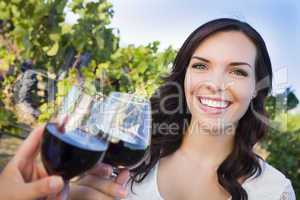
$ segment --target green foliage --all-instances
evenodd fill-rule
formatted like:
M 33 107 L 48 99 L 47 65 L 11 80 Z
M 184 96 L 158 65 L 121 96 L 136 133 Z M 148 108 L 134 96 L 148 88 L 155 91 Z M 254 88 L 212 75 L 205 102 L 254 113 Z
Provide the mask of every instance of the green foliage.
M 14 113 L 9 110 L 6 109 L 1 99 L 3 99 L 3 94 L 1 90 L 0 91 L 0 135 L 3 133 L 8 133 L 14 135 L 20 135 L 22 130 L 12 122 L 15 122 L 17 119 Z
M 283 132 L 279 130 L 273 130 L 273 129 L 269 131 L 267 139 L 264 142 L 262 146 L 270 153 L 266 160 L 277 169 L 284 173 L 292 182 L 294 188 L 298 198 L 300 193 L 300 157 L 299 159 L 300 152 L 300 129 L 292 131 Z
M 56 83 L 57 89 L 56 97 L 55 101 L 51 102 L 46 102 L 41 105 L 39 109 L 40 109 L 41 114 L 39 115 L 38 122 L 42 123 L 45 122 L 50 119 L 51 115 L 55 112 L 56 109 L 62 101 L 62 99 L 68 92 L 71 89 L 72 85 L 76 84 L 76 71 L 77 70 L 73 69 L 69 72 L 69 76 L 67 78 L 57 81 L 57 85 Z
M 91 2 L 83 1 L 73 1 L 69 6 L 72 11 L 80 16 L 77 23 L 73 25 L 64 24 L 65 16 L 64 10 L 67 5 L 67 0 L 55 0 L 49 1 L 33 0 L 27 1 L 23 0 L 18 1 L 2 0 L 0 4 L 0 19 L 6 22 L 11 22 L 14 28 L 10 31 L 6 32 L 2 34 L 2 40 L 9 41 L 2 45 L 0 53 L 1 57 L 5 62 L 5 68 L 17 61 L 32 59 L 39 69 L 49 69 L 57 71 L 64 63 L 64 59 L 70 48 L 75 50 L 76 54 L 80 55 L 82 52 L 89 51 L 93 54 L 93 59 L 99 62 L 109 59 L 110 55 L 118 47 L 118 38 L 113 33 L 113 29 L 107 28 L 113 13 L 111 8 L 111 4 L 106 1 Z
M 269 115 L 272 120 L 280 125 L 275 128 L 270 128 L 267 136 L 262 143 L 262 147 L 270 153 L 267 160 L 270 164 L 284 173 L 291 180 L 296 193 L 298 195 L 297 198 L 300 198 L 300 155 L 300 114 L 291 114 L 289 111 L 294 108 L 298 105 L 299 101 L 291 89 L 287 88 L 283 93 L 268 97 L 268 100 L 266 106 Z
M 80 69 L 84 77 L 85 87 L 102 93 L 107 96 L 112 91 L 118 91 L 134 93 L 149 97 L 159 85 L 161 81 L 160 76 L 168 72 L 167 66 L 174 60 L 175 52 L 171 47 L 162 52 L 158 52 L 157 48 L 159 44 L 156 41 L 146 46 L 135 47 L 131 45 L 125 48 L 119 48 L 115 53 L 111 55 L 111 60 L 98 64 L 94 61 L 90 63 L 88 67 Z M 61 98 L 65 95 L 72 85 L 77 82 L 77 71 L 73 69 L 66 78 L 57 82 L 57 88 L 58 88 L 56 101 L 51 103 L 46 103 L 41 106 L 41 111 L 42 113 L 39 117 L 39 121 L 42 122 L 47 121 L 53 112 L 55 108 L 61 102 Z
M 52 0 L 48 1 L 34 0 L 25 1 L 25 0 L 12 1 L 8 0 L 1 0 L 0 3 L 0 34 L 0 61 L 1 59 L 0 72 L 12 70 L 5 78 L 0 89 L 5 91 L 3 99 L 10 99 L 12 95 L 12 87 L 16 79 L 20 73 L 20 64 L 25 60 L 32 60 L 35 68 L 40 70 L 49 71 L 57 75 L 54 77 L 60 78 L 57 85 L 58 87 L 57 102 L 59 102 L 62 90 L 67 90 L 70 84 L 76 82 L 77 76 L 74 76 L 74 70 L 68 71 L 69 66 L 73 62 L 68 62 L 66 58 L 70 56 L 70 52 L 74 52 L 75 59 L 78 59 L 82 53 L 87 52 L 92 53 L 92 63 L 96 66 L 101 63 L 109 60 L 112 53 L 116 51 L 119 41 L 118 36 L 113 35 L 113 29 L 107 27 L 113 14 L 111 3 L 105 0 L 97 1 L 92 1 L 76 0 L 67 5 L 68 0 Z M 57 103 L 56 101 L 41 105 L 40 110 L 42 113 L 39 121 L 44 121 L 48 119 Z M 74 13 L 79 15 L 78 22 L 72 25 L 65 23 L 65 10 L 68 6 Z M 14 105 L 8 100 L 6 103 L 14 113 Z M 86 71 L 94 75 L 95 69 L 87 67 Z M 61 73 L 67 73 L 65 78 Z M 3 122 L 8 119 L 0 119 Z
M 287 126 L 289 131 L 293 131 L 300 130 L 300 113 L 296 114 L 289 114 L 288 117 L 287 122 Z
M 289 87 L 287 88 L 286 88 L 284 92 L 274 95 L 268 96 L 266 103 L 266 109 L 268 112 L 270 118 L 273 119 L 280 113 L 285 113 L 292 109 L 296 108 L 299 103 L 299 101 L 298 99 L 291 88 Z
M 113 54 L 108 62 L 102 63 L 97 67 L 96 75 L 102 77 L 104 90 L 104 94 L 108 91 L 115 90 L 125 92 L 134 92 L 149 97 L 159 85 L 161 81 L 160 76 L 168 72 L 168 65 L 174 60 L 176 52 L 171 47 L 167 49 L 163 52 L 158 52 L 157 48 L 159 44 L 158 42 L 153 42 L 147 46 L 143 46 L 135 47 L 132 44 L 125 48 L 120 48 Z
M 46 1 L 34 0 L 27 1 L 23 0 L 18 1 L 2 0 L 0 4 L 0 20 L 9 21 L 13 24 L 13 29 L 3 35 L 3 39 L 12 41 L 11 44 L 15 47 L 14 51 L 9 51 L 8 54 L 14 53 L 17 59 L 30 59 L 35 58 L 35 62 L 41 65 L 46 65 L 46 59 L 49 59 L 49 54 L 54 54 L 55 50 L 57 47 L 57 41 L 52 36 L 61 32 L 61 29 L 58 23 L 63 22 L 64 18 L 63 10 L 67 1 L 67 0 Z
M 135 47 L 131 45 L 125 48 L 119 48 L 119 40 L 118 36 L 114 34 L 114 29 L 108 27 L 113 15 L 112 4 L 105 0 L 94 1 L 76 0 L 68 2 L 67 0 L 53 0 L 49 1 L 33 0 L 27 1 L 23 0 L 17 1 L 2 0 L 0 4 L 0 20 L 2 20 L 6 27 L 8 24 L 13 25 L 11 29 L 0 32 L 1 41 L 0 58 L 3 63 L 3 71 L 14 68 L 14 73 L 5 77 L 5 81 L 2 87 L 8 91 L 5 98 L 10 98 L 12 92 L 11 89 L 16 79 L 20 73 L 20 64 L 25 60 L 32 60 L 36 69 L 43 70 L 47 70 L 55 75 L 57 79 L 57 89 L 56 100 L 52 102 L 41 103 L 40 108 L 41 113 L 38 120 L 40 122 L 47 121 L 60 102 L 62 97 L 74 83 L 78 82 L 79 77 L 83 77 L 85 84 L 92 89 L 94 84 L 97 90 L 106 94 L 113 90 L 130 92 L 134 92 L 149 96 L 159 84 L 159 76 L 167 71 L 167 67 L 174 58 L 175 52 L 171 47 L 162 52 L 158 52 L 159 42 L 154 42 L 146 46 Z M 81 66 L 79 72 L 76 64 L 82 54 L 87 52 L 91 54 L 91 60 L 88 66 Z M 79 17 L 75 24 L 65 24 L 65 11 L 66 7 Z M 66 58 L 75 56 L 75 61 L 71 62 Z M 10 105 L 13 111 L 14 105 Z
M 118 47 L 118 38 L 113 35 L 113 29 L 106 27 L 110 24 L 110 20 L 113 14 L 112 8 L 112 4 L 106 1 L 102 0 L 103 1 L 84 3 L 86 2 L 82 0 L 78 0 L 72 2 L 70 6 L 72 11 L 80 16 L 77 23 L 73 26 L 72 31 L 68 34 L 72 35 L 70 39 L 71 45 L 75 47 L 78 52 L 92 51 L 92 56 L 95 61 L 98 62 L 104 61 L 108 59 L 113 51 Z

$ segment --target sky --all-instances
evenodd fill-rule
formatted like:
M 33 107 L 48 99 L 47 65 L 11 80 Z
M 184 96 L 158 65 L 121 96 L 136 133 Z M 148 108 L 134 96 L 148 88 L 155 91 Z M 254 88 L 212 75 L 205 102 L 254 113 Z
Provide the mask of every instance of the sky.
M 200 25 L 212 19 L 223 17 L 228 17 L 242 20 L 247 22 L 257 30 L 261 34 L 265 41 L 270 55 L 274 73 L 273 92 L 276 93 L 283 91 L 283 89 L 290 86 L 295 92 L 300 99 L 300 4 L 295 0 L 249 0 L 245 1 L 231 0 L 222 1 L 212 0 L 207 1 L 193 0 L 143 0 L 109 0 L 113 3 L 114 16 L 110 26 L 119 29 L 120 32 L 121 46 L 127 46 L 128 44 L 145 45 L 154 41 L 160 41 L 161 51 L 170 45 L 175 48 L 179 48 L 190 33 Z M 296 111 L 300 110 L 300 105 Z

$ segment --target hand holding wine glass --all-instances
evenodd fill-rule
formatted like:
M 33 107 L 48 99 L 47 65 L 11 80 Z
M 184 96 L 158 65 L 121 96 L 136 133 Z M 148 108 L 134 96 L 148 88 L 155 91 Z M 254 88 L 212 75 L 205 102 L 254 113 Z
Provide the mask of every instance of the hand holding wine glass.
M 109 165 L 102 163 L 97 163 L 92 169 L 86 172 L 84 176 L 80 179 L 74 182 L 70 182 L 70 200 L 94 200 L 95 198 L 100 199 L 107 200 L 111 199 L 111 200 L 127 198 L 126 197 L 128 193 L 128 189 L 125 184 L 127 183 L 130 177 L 129 171 L 126 169 L 121 169 L 116 177 L 111 177 L 112 171 L 113 173 L 113 168 Z
M 91 170 L 80 180 L 71 186 L 71 197 L 75 200 L 89 200 L 94 199 L 94 197 L 106 199 L 125 198 L 127 192 L 126 183 L 128 183 L 129 177 L 129 170 L 131 170 L 149 159 L 148 155 L 151 133 L 151 115 L 150 102 L 142 97 L 132 94 L 113 92 L 105 99 L 103 109 L 96 112 L 93 117 L 97 123 L 95 123 L 100 131 L 99 133 L 109 141 L 109 146 L 104 157 L 103 161 Z M 80 193 L 82 197 L 78 198 Z M 111 165 L 104 164 L 106 163 Z
M 47 197 L 48 196 L 57 196 L 62 189 L 64 184 L 62 178 L 58 176 L 49 176 L 46 171 L 42 164 L 36 162 L 36 157 L 39 150 L 39 145 L 42 138 L 44 127 L 42 126 L 33 130 L 31 134 L 27 138 L 20 147 L 11 161 L 9 162 L 0 175 L 0 199 L 19 200 L 28 200 Z
M 48 173 L 62 176 L 67 184 L 71 179 L 85 172 L 98 162 L 103 162 L 111 165 L 115 168 L 117 173 L 122 173 L 122 169 L 133 169 L 145 160 L 150 144 L 150 126 L 151 122 L 150 117 L 150 105 L 149 101 L 136 95 L 114 92 L 103 101 L 103 96 L 94 94 L 84 88 L 75 85 L 64 99 L 60 107 L 54 115 L 52 119 L 46 126 L 43 139 L 41 153 L 43 162 Z
M 68 186 L 69 180 L 84 173 L 95 165 L 103 156 L 107 148 L 107 142 L 98 136 L 98 133 L 93 129 L 94 125 L 91 122 L 91 114 L 95 111 L 91 110 L 102 101 L 102 95 L 89 90 L 80 85 L 81 86 L 75 85 L 71 89 L 51 119 L 46 125 L 41 146 L 41 158 L 48 174 L 62 176 L 66 185 L 64 189 L 65 193 L 68 193 Z

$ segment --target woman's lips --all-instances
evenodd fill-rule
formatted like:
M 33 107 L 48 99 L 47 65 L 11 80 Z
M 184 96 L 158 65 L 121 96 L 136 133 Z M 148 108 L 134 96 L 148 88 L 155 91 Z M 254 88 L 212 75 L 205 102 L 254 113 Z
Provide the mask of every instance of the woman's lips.
M 227 106 L 223 107 L 213 106 L 206 105 L 201 102 L 201 97 L 197 97 L 200 107 L 200 109 L 206 113 L 211 114 L 217 115 L 218 114 L 224 113 L 232 103 L 233 102 L 225 101 L 227 102 Z

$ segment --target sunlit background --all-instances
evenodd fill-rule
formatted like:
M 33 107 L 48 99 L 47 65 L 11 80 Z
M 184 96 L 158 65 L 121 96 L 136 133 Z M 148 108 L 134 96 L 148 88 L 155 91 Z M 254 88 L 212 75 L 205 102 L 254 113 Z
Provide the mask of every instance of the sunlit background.
M 210 20 L 221 17 L 227 17 L 239 19 L 247 22 L 260 32 L 263 37 L 268 48 L 273 66 L 274 75 L 273 90 L 274 93 L 282 92 L 286 87 L 291 87 L 299 98 L 300 96 L 300 58 L 299 54 L 300 50 L 300 4 L 295 0 L 280 0 L 276 1 L 268 0 L 256 0 L 240 1 L 236 0 L 222 1 L 211 0 L 209 1 L 187 0 L 183 1 L 179 0 L 154 0 L 150 1 L 130 0 L 123 1 L 117 0 L 112 0 L 114 12 L 111 27 L 119 28 L 121 41 L 121 46 L 127 46 L 128 44 L 145 45 L 153 41 L 159 41 L 161 50 L 171 45 L 175 48 L 179 48 L 190 33 L 200 25 Z M 77 17 L 67 10 L 67 22 L 72 23 L 76 21 Z M 300 111 L 300 105 L 294 111 Z

